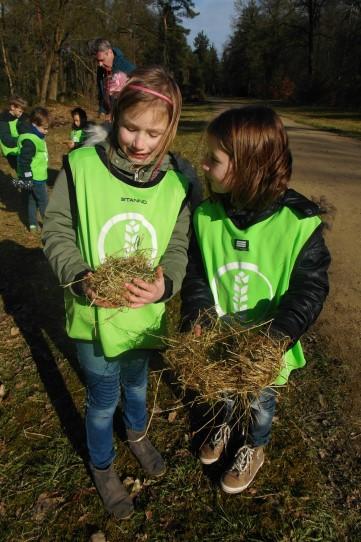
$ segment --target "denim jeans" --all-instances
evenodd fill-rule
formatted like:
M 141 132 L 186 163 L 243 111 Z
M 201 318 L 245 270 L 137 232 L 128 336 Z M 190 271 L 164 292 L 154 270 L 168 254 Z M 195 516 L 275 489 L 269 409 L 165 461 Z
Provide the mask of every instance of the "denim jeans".
M 247 442 L 254 447 L 264 446 L 268 443 L 270 439 L 272 423 L 276 405 L 276 392 L 274 388 L 269 387 L 264 389 L 258 399 L 251 403 L 251 420 L 248 429 Z
M 146 400 L 148 372 L 148 364 L 153 352 L 149 350 L 130 350 L 112 358 L 105 358 L 100 344 L 96 342 L 78 341 L 76 345 L 79 361 L 85 376 L 87 388 L 86 428 L 87 444 L 91 462 L 96 468 L 105 468 L 114 460 L 115 454 L 113 442 L 113 418 L 122 390 L 122 408 L 123 418 L 126 428 L 136 431 L 142 431 L 146 428 L 147 420 Z
M 276 392 L 274 388 L 268 387 L 263 390 L 258 399 L 255 399 L 251 404 L 250 422 L 246 430 L 245 438 L 247 443 L 253 447 L 264 446 L 269 442 L 271 434 L 272 423 L 276 405 Z M 223 423 L 232 424 L 232 421 L 235 402 L 225 396 L 222 413 L 223 417 Z M 239 436 L 240 440 L 242 440 L 241 434 Z
M 29 226 L 37 226 L 37 221 L 36 214 L 38 208 L 42 218 L 44 217 L 46 208 L 48 203 L 47 185 L 46 181 L 33 181 L 33 185 L 28 195 L 28 214 Z

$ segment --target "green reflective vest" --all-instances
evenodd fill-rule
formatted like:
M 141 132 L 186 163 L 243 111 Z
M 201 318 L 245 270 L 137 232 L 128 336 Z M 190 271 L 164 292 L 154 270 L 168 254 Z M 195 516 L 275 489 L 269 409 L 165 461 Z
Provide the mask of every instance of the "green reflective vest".
M 17 146 L 13 147 L 7 147 L 4 143 L 0 141 L 0 148 L 4 156 L 7 156 L 8 154 L 17 155 L 19 151 Z M 14 138 L 18 138 L 19 134 L 17 128 L 18 118 L 13 118 L 15 119 L 9 122 L 8 121 L 11 136 Z
M 72 129 L 71 132 L 70 138 L 74 143 L 78 143 L 83 142 L 84 138 L 83 129 Z
M 39 181 L 46 181 L 48 174 L 47 170 L 48 164 L 48 154 L 47 147 L 45 139 L 40 138 L 36 134 L 28 133 L 24 133 L 19 136 L 18 141 L 18 153 L 21 153 L 22 146 L 24 141 L 28 140 L 32 141 L 35 146 L 36 150 L 35 154 L 32 159 L 30 167 L 32 172 L 32 176 L 34 180 Z M 23 172 L 18 171 L 18 175 L 22 175 Z
M 144 187 L 132 186 L 116 178 L 103 163 L 93 147 L 82 147 L 70 153 L 69 160 L 75 187 L 78 214 L 77 237 L 77 245 L 84 259 L 93 270 L 109 255 L 122 256 L 133 253 L 138 247 L 147 251 L 155 267 L 159 262 L 167 247 L 188 188 L 186 179 L 174 171 L 168 171 L 162 180 L 154 186 Z M 159 348 L 162 344 L 161 337 L 165 337 L 165 303 L 150 304 L 138 309 L 107 309 L 89 305 L 89 301 L 80 297 L 76 297 L 66 290 L 65 299 L 67 318 L 67 332 L 71 338 L 100 341 L 106 357 L 114 357 L 127 350 L 139 348 Z
M 207 200 L 197 208 L 194 218 L 195 231 L 202 255 L 207 277 L 212 291 L 218 315 L 234 314 L 247 325 L 265 322 L 273 318 L 283 295 L 287 291 L 292 271 L 297 258 L 306 242 L 321 222 L 318 217 L 303 217 L 288 207 L 284 207 L 269 218 L 244 229 L 238 229 L 228 217 L 223 207 L 220 203 Z M 292 370 L 301 367 L 306 363 L 299 340 L 285 355 L 285 365 L 275 383 L 276 385 L 284 384 Z

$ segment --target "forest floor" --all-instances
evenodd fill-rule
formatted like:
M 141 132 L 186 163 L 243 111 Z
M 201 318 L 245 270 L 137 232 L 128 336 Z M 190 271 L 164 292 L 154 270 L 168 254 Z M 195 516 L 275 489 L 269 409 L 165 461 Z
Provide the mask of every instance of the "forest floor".
M 5 542 L 41 541 L 87 542 L 94 532 L 101 531 L 108 542 L 159 541 L 293 542 L 340 541 L 359 542 L 361 538 L 361 495 L 360 354 L 360 271 L 361 266 L 360 161 L 361 143 L 349 138 L 304 127 L 286 118 L 295 164 L 293 187 L 327 206 L 330 227 L 325 236 L 333 257 L 330 273 L 331 292 L 319 321 L 305 337 L 304 344 L 309 362 L 304 370 L 293 373 L 288 386 L 280 391 L 272 441 L 267 450 L 266 463 L 249 489 L 240 495 L 228 496 L 218 488 L 220 467 L 203 468 L 198 459 L 188 410 L 167 377 L 159 380 L 159 368 L 155 366 L 150 378 L 149 408 L 154 411 L 149 435 L 165 456 L 169 469 L 161 480 L 147 479 L 125 445 L 119 412 L 115 422 L 117 452 L 116 467 L 135 499 L 136 513 L 129 521 L 116 522 L 104 512 L 87 470 L 84 435 L 84 385 L 71 345 L 64 332 L 62 293 L 42 253 L 39 236 L 26 232 L 24 197 L 11 186 L 5 159 L 0 161 L 0 289 L 2 297 L 0 308 L 0 415 L 0 539 Z M 203 106 L 185 106 L 175 148 L 198 167 L 201 154 L 203 128 L 215 112 L 237 101 L 215 101 Z M 69 131 L 69 107 L 53 106 L 54 125 L 48 136 L 51 180 L 59 169 Z M 177 324 L 178 302 L 176 298 L 167 308 L 171 327 Z

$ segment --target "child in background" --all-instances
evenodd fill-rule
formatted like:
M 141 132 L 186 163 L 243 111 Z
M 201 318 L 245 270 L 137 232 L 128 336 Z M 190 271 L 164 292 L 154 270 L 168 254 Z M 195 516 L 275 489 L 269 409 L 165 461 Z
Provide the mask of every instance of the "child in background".
M 47 187 L 48 169 L 48 153 L 45 138 L 48 132 L 49 122 L 49 113 L 45 108 L 37 107 L 30 113 L 30 124 L 26 132 L 21 134 L 18 139 L 18 163 L 17 168 L 18 180 L 14 181 L 14 185 L 28 190 L 28 212 L 29 232 L 35 232 L 39 230 L 39 226 L 37 218 L 37 211 L 38 209 L 43 220 L 48 200 Z
M 17 168 L 17 162 L 19 129 L 24 120 L 24 111 L 27 106 L 27 102 L 19 96 L 11 96 L 9 100 L 9 105 L 8 110 L 1 113 L 0 118 L 0 148 L 3 156 L 7 158 L 9 164 L 16 172 Z
M 214 306 L 219 317 L 233 314 L 248 325 L 273 320 L 270 329 L 271 336 L 289 339 L 289 346 L 284 358 L 284 367 L 274 385 L 285 384 L 291 371 L 306 364 L 299 339 L 318 316 L 328 292 L 328 269 L 330 257 L 322 236 L 322 228 L 317 205 L 288 187 L 292 168 L 292 158 L 285 129 L 279 117 L 272 109 L 261 106 L 249 106 L 224 112 L 210 123 L 207 131 L 208 153 L 203 162 L 206 180 L 212 196 L 198 207 L 194 216 L 194 237 L 191 243 L 187 273 L 182 289 L 183 330 L 189 328 L 203 310 Z M 200 450 L 200 462 L 209 465 L 219 460 L 230 436 L 237 450 L 229 469 L 221 476 L 221 488 L 228 493 L 239 493 L 249 486 L 264 461 L 264 448 L 270 440 L 271 427 L 275 409 L 275 386 L 265 388 L 251 406 L 251 421 L 244 437 L 234 424 L 232 436 L 229 416 Z M 193 330 L 199 336 L 203 331 L 198 323 Z M 229 412 L 229 403 L 224 410 Z
M 175 136 L 181 109 L 181 94 L 175 82 L 161 67 L 135 70 L 115 102 L 111 133 L 106 140 L 94 146 L 78 148 L 68 155 L 65 169 L 59 175 L 47 210 L 43 236 L 45 254 L 62 284 L 74 283 L 66 288 L 65 295 L 68 334 L 74 339 L 79 359 L 87 384 L 86 430 L 91 472 L 99 494 L 107 511 L 124 520 L 133 513 L 132 501 L 114 469 L 113 416 L 118 403 L 121 386 L 123 418 L 130 448 L 148 475 L 159 476 L 165 472 L 165 461 L 147 437 L 147 421 L 146 398 L 148 365 L 153 353 L 161 347 L 164 334 L 165 302 L 179 290 L 185 273 L 189 231 L 188 182 L 174 167 L 168 150 Z M 98 298 L 89 286 L 87 278 L 108 255 L 120 256 L 132 253 L 138 248 L 148 250 L 153 263 L 157 267 L 155 283 L 135 279 L 128 284 L 130 309 L 123 311 Z
M 70 135 L 70 141 L 67 142 L 69 149 L 79 148 L 84 142 L 86 138 L 86 132 L 85 132 L 88 127 L 88 123 L 86 111 L 80 107 L 76 107 L 71 111 L 71 115 L 73 120 L 72 127 Z

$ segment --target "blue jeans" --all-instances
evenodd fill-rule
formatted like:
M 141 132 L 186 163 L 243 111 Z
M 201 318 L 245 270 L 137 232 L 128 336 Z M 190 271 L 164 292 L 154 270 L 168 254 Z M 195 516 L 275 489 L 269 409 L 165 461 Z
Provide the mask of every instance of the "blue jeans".
M 264 446 L 269 442 L 271 434 L 272 423 L 276 405 L 276 392 L 274 388 L 268 387 L 269 388 L 264 388 L 258 399 L 255 399 L 250 406 L 251 409 L 249 425 L 246 429 L 245 439 L 248 444 L 253 447 Z M 233 416 L 233 412 L 235 401 L 225 397 L 223 409 L 223 422 L 230 424 Z
M 276 406 L 276 392 L 274 388 L 267 387 L 263 390 L 259 398 L 251 403 L 251 420 L 248 429 L 247 441 L 252 447 L 264 446 L 269 443 L 270 438 L 273 418 Z
M 44 217 L 46 208 L 48 203 L 47 185 L 45 181 L 33 181 L 33 185 L 28 195 L 28 214 L 29 226 L 37 226 L 37 219 L 36 214 L 38 208 L 42 218 Z
M 147 391 L 148 365 L 152 354 L 151 350 L 130 350 L 112 358 L 105 358 L 100 344 L 96 342 L 78 341 L 76 345 L 79 361 L 85 376 L 87 387 L 86 429 L 88 450 L 91 462 L 96 468 L 104 468 L 114 461 L 115 453 L 113 442 L 113 418 L 120 396 L 120 387 L 122 391 L 122 408 L 123 418 L 126 428 L 136 431 L 144 431 L 147 423 L 146 397 Z

